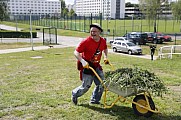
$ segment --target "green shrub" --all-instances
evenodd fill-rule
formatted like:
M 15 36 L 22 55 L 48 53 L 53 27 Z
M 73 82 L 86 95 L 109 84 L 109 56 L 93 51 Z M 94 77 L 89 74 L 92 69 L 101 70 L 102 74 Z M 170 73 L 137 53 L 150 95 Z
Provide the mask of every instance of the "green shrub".
M 0 31 L 0 37 L 3 38 L 30 38 L 31 36 L 29 31 L 10 31 L 2 30 L 4 31 Z M 35 38 L 37 37 L 37 32 L 32 32 L 32 37 Z

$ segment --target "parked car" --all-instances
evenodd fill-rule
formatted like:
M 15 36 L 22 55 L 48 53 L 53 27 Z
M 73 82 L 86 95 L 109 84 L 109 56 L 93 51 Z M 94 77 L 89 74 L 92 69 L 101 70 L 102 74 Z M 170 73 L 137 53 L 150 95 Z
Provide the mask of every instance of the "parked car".
M 130 54 L 130 55 L 133 54 L 142 54 L 142 48 L 137 45 L 133 44 L 135 43 L 124 41 L 116 41 L 112 43 L 112 48 L 114 52 L 118 52 L 118 51 Z
M 163 34 L 164 33 L 158 32 L 157 31 L 157 35 L 162 36 L 162 37 L 165 42 L 169 42 L 173 40 L 172 39 L 171 36 Z
M 156 44 L 162 44 L 164 40 L 164 38 L 156 33 L 152 32 L 145 32 L 148 36 L 147 42 L 150 42 Z
M 132 39 L 128 39 L 125 37 L 115 37 L 114 39 L 110 40 L 110 44 L 111 44 L 115 41 L 126 41 L 133 42 L 133 40 Z
M 134 43 L 137 45 L 141 45 L 141 44 L 145 45 L 147 42 L 148 35 L 146 33 L 136 32 L 130 32 L 132 33 L 128 33 L 123 36 L 124 37 L 126 37 L 128 39 L 132 39 L 133 40 L 133 44 Z

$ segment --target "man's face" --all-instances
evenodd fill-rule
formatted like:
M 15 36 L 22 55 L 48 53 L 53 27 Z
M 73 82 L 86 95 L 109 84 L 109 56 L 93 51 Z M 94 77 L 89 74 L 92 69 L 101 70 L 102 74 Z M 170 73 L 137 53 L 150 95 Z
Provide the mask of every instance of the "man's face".
M 93 39 L 97 40 L 95 39 L 98 39 L 101 32 L 98 28 L 94 27 L 91 27 L 90 31 L 91 35 L 93 38 Z

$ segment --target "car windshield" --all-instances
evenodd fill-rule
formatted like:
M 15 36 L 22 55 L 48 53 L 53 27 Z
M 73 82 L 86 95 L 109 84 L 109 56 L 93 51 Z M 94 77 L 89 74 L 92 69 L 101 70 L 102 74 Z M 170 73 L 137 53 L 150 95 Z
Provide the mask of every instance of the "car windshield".
M 154 33 L 151 34 L 153 35 L 151 36 L 156 37 L 156 34 Z
M 125 40 L 122 38 L 117 38 L 114 40 Z
M 157 35 L 159 36 L 163 36 L 163 34 L 158 33 Z
M 129 43 L 126 44 L 129 46 L 137 46 L 133 43 L 129 42 Z
M 147 37 L 147 34 L 141 34 L 142 37 Z

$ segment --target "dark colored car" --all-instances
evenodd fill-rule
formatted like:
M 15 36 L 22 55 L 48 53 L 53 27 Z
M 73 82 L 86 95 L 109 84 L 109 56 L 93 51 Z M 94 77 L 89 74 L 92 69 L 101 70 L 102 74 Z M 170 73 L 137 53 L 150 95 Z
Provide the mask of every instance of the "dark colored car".
M 148 36 L 147 42 L 153 43 L 156 44 L 162 44 L 164 40 L 163 36 L 160 36 L 159 34 L 152 32 L 145 32 Z
M 130 32 L 132 33 L 128 33 L 123 36 L 124 37 L 126 37 L 128 39 L 132 39 L 134 44 L 138 45 L 142 45 L 140 44 L 145 45 L 147 43 L 148 35 L 146 33 L 136 32 Z
M 157 35 L 162 36 L 162 37 L 165 42 L 169 42 L 173 40 L 172 39 L 171 36 L 163 34 L 164 33 L 158 32 L 157 31 Z

